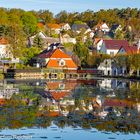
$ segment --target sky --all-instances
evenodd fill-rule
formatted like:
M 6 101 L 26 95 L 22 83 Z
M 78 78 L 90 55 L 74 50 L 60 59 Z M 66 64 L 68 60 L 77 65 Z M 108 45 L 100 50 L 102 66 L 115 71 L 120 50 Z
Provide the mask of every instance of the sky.
M 49 10 L 55 14 L 59 13 L 60 11 L 65 10 L 68 12 L 81 12 L 85 11 L 89 9 L 95 11 L 97 11 L 101 9 L 122 8 L 130 7 L 131 8 L 136 8 L 140 9 L 140 0 L 0 0 L 0 7 L 11 8 L 20 8 L 26 10 L 41 10 L 39 9 L 45 10 L 45 9 Z

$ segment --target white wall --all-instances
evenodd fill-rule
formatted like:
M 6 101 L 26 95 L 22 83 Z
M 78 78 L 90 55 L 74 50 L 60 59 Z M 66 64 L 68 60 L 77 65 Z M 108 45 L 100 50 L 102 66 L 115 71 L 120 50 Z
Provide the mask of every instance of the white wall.
M 4 45 L 0 44 L 0 58 L 11 58 L 12 56 L 12 55 L 9 49 L 9 45 Z
M 70 30 L 71 28 L 69 24 L 66 24 L 62 26 L 61 29 L 64 30 Z
M 99 52 L 103 44 L 103 40 L 102 39 L 97 43 L 96 47 L 98 52 Z
M 113 52 L 113 56 L 115 56 L 118 52 L 118 50 L 116 49 L 107 49 L 106 52 L 106 54 L 111 55 Z
M 103 25 L 102 23 L 102 31 L 105 32 L 109 32 L 110 29 L 109 28 L 105 22 Z

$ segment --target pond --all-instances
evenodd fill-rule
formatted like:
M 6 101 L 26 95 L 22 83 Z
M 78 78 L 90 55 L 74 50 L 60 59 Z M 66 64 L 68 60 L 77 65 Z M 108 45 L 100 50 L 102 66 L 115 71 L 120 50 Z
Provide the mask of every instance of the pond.
M 0 139 L 5 140 L 19 140 L 23 139 L 30 140 L 42 140 L 44 139 L 53 140 L 57 139 L 62 140 L 94 140 L 107 140 L 111 139 L 120 140 L 140 140 L 140 82 L 132 80 L 116 79 L 109 79 L 97 78 L 99 79 L 85 80 L 50 80 L 6 80 L 0 81 Z

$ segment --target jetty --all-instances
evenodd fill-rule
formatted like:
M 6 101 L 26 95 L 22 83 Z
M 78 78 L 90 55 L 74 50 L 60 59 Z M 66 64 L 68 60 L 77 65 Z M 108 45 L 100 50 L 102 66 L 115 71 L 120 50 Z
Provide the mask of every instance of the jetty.
M 70 70 L 62 69 L 64 70 L 56 69 L 39 69 L 35 68 L 37 69 L 7 69 L 6 73 L 4 74 L 6 78 L 23 79 L 73 79 L 77 78 L 75 79 L 89 78 L 93 76 L 95 76 L 102 75 L 102 71 L 100 71 L 96 69 L 91 69 L 75 70 Z

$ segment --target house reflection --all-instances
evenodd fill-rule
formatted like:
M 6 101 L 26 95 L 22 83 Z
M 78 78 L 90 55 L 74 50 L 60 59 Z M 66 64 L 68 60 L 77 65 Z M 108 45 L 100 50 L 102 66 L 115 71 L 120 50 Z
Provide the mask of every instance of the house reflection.
M 40 99 L 42 100 L 40 105 L 40 110 L 45 109 L 43 108 L 47 108 L 46 115 L 55 114 L 56 116 L 60 115 L 64 115 L 65 116 L 69 113 L 67 109 L 66 110 L 67 106 L 71 106 L 74 105 L 74 99 L 72 98 L 72 94 L 71 94 L 74 90 L 78 84 L 76 80 L 70 80 L 68 81 L 52 81 L 46 82 L 45 88 L 44 91 L 44 96 L 45 94 L 44 98 Z
M 115 79 L 106 79 L 108 78 L 100 80 L 99 81 L 99 85 L 100 89 L 101 89 L 109 91 L 120 89 L 124 89 L 129 87 L 129 82 L 127 81 Z
M 18 94 L 19 92 L 19 88 L 15 87 L 16 86 L 12 83 L 7 83 L 7 82 L 5 79 L 4 81 L 0 81 L 0 105 L 4 105 L 6 101 L 7 100 L 12 99 L 10 98 L 14 95 L 12 94 Z

